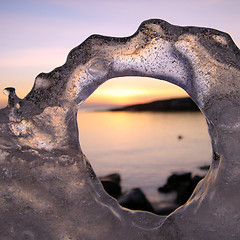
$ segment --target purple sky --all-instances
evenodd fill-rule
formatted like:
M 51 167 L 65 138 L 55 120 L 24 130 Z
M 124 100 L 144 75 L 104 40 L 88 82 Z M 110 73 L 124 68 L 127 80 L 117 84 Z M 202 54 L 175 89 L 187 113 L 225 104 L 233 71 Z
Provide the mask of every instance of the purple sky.
M 187 25 L 209 27 L 218 29 L 229 33 L 237 45 L 240 46 L 240 0 L 191 0 L 123 0 L 119 1 L 107 0 L 100 1 L 62 0 L 1 0 L 0 15 L 0 28 L 1 32 L 0 45 L 0 108 L 6 104 L 6 97 L 1 91 L 6 87 L 12 86 L 16 88 L 17 93 L 20 97 L 24 97 L 30 90 L 37 74 L 41 72 L 48 72 L 58 66 L 63 64 L 69 51 L 74 47 L 78 45 L 91 34 L 96 33 L 104 35 L 121 36 L 127 36 L 133 34 L 142 21 L 151 18 L 160 18 L 177 25 Z M 126 81 L 115 81 L 113 79 L 111 84 L 106 86 L 106 89 L 114 89 L 128 87 L 131 89 L 135 83 L 134 80 Z M 156 88 L 156 82 L 142 80 L 142 86 L 146 89 Z M 160 89 L 167 89 L 172 87 L 164 83 L 157 83 Z

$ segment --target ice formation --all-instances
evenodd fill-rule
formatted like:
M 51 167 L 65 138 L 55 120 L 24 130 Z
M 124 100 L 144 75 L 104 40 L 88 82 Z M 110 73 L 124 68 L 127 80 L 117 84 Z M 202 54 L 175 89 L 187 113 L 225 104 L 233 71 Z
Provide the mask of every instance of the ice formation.
M 240 52 L 228 34 L 208 28 L 174 26 L 162 20 L 153 19 L 142 23 L 136 33 L 129 37 L 118 38 L 93 35 L 69 53 L 66 63 L 49 73 L 42 73 L 37 76 L 32 91 L 23 99 L 18 99 L 13 88 L 5 89 L 9 96 L 8 106 L 0 111 L 1 116 L 0 121 L 0 239 L 5 240 L 15 239 L 68 240 L 113 240 L 137 239 L 166 240 L 200 240 L 204 239 L 213 240 L 219 239 L 230 240 L 240 239 L 240 157 L 239 153 L 240 131 L 240 101 L 239 97 L 240 83 Z M 131 211 L 120 207 L 117 202 L 105 193 L 91 166 L 82 152 L 79 143 L 76 116 L 79 105 L 100 85 L 111 78 L 121 76 L 145 76 L 167 81 L 182 87 L 197 104 L 206 117 L 212 142 L 213 154 L 212 165 L 205 179 L 199 183 L 188 202 L 167 217 L 158 216 L 147 212 Z

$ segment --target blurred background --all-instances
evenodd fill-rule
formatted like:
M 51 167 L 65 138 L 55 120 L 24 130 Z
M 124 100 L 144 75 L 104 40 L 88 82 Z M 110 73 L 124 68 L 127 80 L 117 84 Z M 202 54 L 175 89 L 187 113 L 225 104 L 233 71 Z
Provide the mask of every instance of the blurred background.
M 15 87 L 17 95 L 22 98 L 31 90 L 36 76 L 41 72 L 48 72 L 65 62 L 68 52 L 87 38 L 90 34 L 98 34 L 119 37 L 123 37 L 131 35 L 135 32 L 142 21 L 152 18 L 164 19 L 170 23 L 183 26 L 197 26 L 214 28 L 229 33 L 237 45 L 240 46 L 240 4 L 239 0 L 144 0 L 90 0 L 86 1 L 76 0 L 0 0 L 0 30 L 1 34 L 0 43 L 0 108 L 6 106 L 7 98 L 1 91 L 6 87 Z M 211 163 L 211 149 L 205 120 L 200 112 L 165 113 L 161 112 L 95 112 L 94 110 L 114 108 L 120 106 L 188 96 L 183 90 L 165 82 L 146 78 L 126 77 L 110 80 L 95 91 L 83 105 L 78 116 L 81 146 L 83 150 L 88 157 L 97 175 L 102 176 L 110 173 L 117 172 L 121 174 L 123 191 L 127 191 L 135 186 L 140 186 L 149 199 L 156 202 L 162 200 L 163 196 L 158 193 L 157 188 L 165 183 L 168 177 L 174 172 L 185 172 L 190 171 L 192 175 L 205 173 L 199 173 L 199 167 Z

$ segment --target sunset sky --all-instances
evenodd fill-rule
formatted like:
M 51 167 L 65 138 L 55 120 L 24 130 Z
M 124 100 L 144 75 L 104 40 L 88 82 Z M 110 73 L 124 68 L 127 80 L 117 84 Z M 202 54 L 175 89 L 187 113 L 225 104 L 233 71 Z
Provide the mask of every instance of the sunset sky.
M 185 26 L 190 25 L 215 28 L 229 33 L 237 45 L 240 46 L 240 0 L 137 0 L 123 0 L 119 1 L 107 0 L 0 0 L 0 29 L 1 33 L 0 44 L 0 107 L 6 106 L 6 97 L 2 92 L 5 87 L 15 87 L 18 95 L 22 98 L 31 90 L 35 77 L 41 72 L 48 72 L 64 63 L 68 52 L 83 41 L 90 35 L 95 33 L 103 35 L 118 36 L 128 36 L 134 33 L 142 21 L 152 18 L 161 18 L 173 24 Z M 87 104 L 129 104 L 173 97 L 185 96 L 185 92 L 174 86 L 161 81 L 144 78 L 122 78 L 109 81 L 102 86 L 87 100 Z

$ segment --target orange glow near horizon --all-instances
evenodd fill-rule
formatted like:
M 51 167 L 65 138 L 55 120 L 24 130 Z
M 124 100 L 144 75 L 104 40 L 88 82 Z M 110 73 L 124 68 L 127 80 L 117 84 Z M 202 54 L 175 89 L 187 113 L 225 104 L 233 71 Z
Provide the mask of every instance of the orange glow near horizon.
M 89 104 L 107 104 L 120 105 L 124 105 L 142 103 L 155 100 L 174 98 L 186 97 L 187 95 L 186 93 L 177 91 L 170 90 L 154 91 L 143 92 L 139 91 L 134 91 L 123 89 L 118 89 L 120 90 L 104 91 L 98 91 L 100 92 L 95 94 L 95 93 L 85 101 Z
M 111 79 L 102 85 L 85 101 L 85 106 L 90 105 L 128 105 L 148 102 L 165 99 L 185 97 L 188 96 L 186 92 L 180 88 L 172 84 L 162 81 L 150 78 L 132 77 L 124 77 L 120 78 Z M 3 94 L 0 97 L 0 108 L 7 106 L 7 96 Z M 28 93 L 22 89 L 17 88 L 16 90 L 19 97 L 23 97 Z
M 116 78 L 109 81 L 105 83 L 100 87 L 86 100 L 86 104 L 103 104 L 122 105 L 126 105 L 142 103 L 151 101 L 164 99 L 185 97 L 189 95 L 185 91 L 178 87 L 172 84 L 153 79 L 147 78 L 126 77 L 124 78 Z

